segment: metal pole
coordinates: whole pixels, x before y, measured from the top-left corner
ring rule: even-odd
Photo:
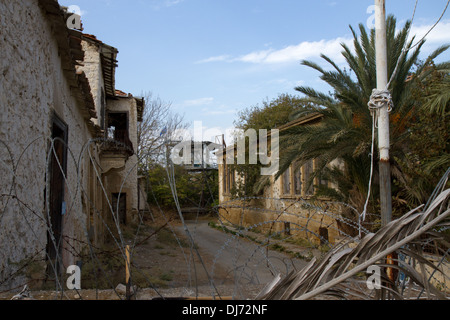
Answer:
[[[380,176],[380,201],[381,207],[382,227],[392,221],[392,207],[391,188],[390,157],[389,153],[390,147],[390,137],[389,116],[388,105],[378,110],[378,139],[380,158],[379,168]],[[376,38],[376,53],[377,75],[377,90],[386,90],[388,83],[386,32],[386,19],[385,0],[375,0],[375,16]]]

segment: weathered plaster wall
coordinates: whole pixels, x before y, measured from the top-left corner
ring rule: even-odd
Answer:
[[[118,170],[113,170],[105,175],[107,185],[109,193],[127,193],[127,220],[131,221],[137,218],[138,206],[138,166],[137,168],[138,160],[136,154],[134,154],[125,162],[125,167]],[[119,98],[116,100],[107,99],[107,110],[111,112],[127,112],[129,120],[129,138],[132,142],[135,153],[136,153],[138,144],[137,131],[137,127],[138,123],[137,118],[137,107],[136,100],[131,97],[127,98]]]
[[[89,81],[89,82],[94,100],[97,113],[97,119],[93,119],[95,124],[100,125],[99,120],[102,119],[101,110],[102,102],[102,98],[105,99],[105,97],[102,97],[102,90],[104,93],[104,83],[101,60],[100,51],[99,45],[95,43],[88,41],[82,41],[82,46],[85,53],[83,64],[79,69],[84,71]]]
[[[0,1],[0,112],[1,116],[0,133],[0,173],[1,179],[0,194],[9,196],[0,196],[0,284],[14,286],[13,282],[3,281],[29,260],[45,261],[45,250],[47,243],[45,223],[48,214],[44,211],[47,163],[47,154],[50,144],[52,116],[54,111],[69,127],[69,138],[68,169],[65,200],[69,210],[63,220],[63,231],[76,251],[82,244],[71,239],[84,240],[86,219],[82,208],[77,167],[78,158],[85,143],[91,138],[84,120],[80,114],[78,105],[63,74],[57,43],[53,37],[51,28],[45,16],[34,0]],[[86,175],[88,171],[84,161],[79,169],[83,186],[87,187]],[[74,258],[66,252],[63,257],[65,265],[74,264]],[[19,281],[17,274],[13,279]]]

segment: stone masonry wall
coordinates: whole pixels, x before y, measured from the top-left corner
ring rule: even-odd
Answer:
[[[330,207],[325,210],[326,204],[319,201],[304,201],[293,198],[287,198],[281,195],[281,179],[274,180],[271,176],[271,184],[265,190],[263,196],[259,199],[244,201],[233,201],[229,195],[224,195],[220,185],[220,202],[223,207],[220,211],[220,215],[224,221],[241,227],[250,228],[257,226],[262,232],[285,233],[287,227],[290,228],[290,232],[293,237],[299,239],[306,239],[317,245],[321,243],[320,232],[321,227],[327,229],[328,235],[328,239],[332,245],[340,238],[340,233],[336,221],[340,208],[336,207]],[[223,170],[223,166],[219,166],[219,177],[222,177]],[[322,213],[318,208],[324,209]]]

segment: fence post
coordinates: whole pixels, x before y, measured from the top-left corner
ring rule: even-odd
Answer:
[[[131,283],[130,278],[131,280],[130,271],[130,247],[128,244],[126,247],[126,300],[131,300]]]

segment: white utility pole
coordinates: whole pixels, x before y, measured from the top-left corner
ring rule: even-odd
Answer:
[[[380,158],[379,170],[380,174],[380,196],[382,225],[384,226],[392,221],[392,209],[391,186],[390,159],[389,151],[390,147],[389,107],[386,103],[383,107],[377,110],[378,124],[378,139]],[[377,76],[377,89],[381,91],[387,90],[388,81],[387,58],[386,20],[385,0],[375,0],[375,17],[376,39],[376,54]]]

